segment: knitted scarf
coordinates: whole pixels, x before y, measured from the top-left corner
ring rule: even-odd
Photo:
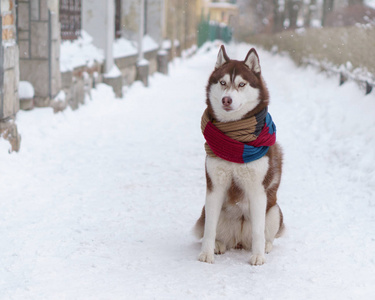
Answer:
[[[276,127],[272,120],[271,116],[268,112],[267,107],[260,112],[250,117],[238,121],[228,122],[221,122],[215,121],[206,108],[201,120],[201,130],[206,140],[205,149],[208,156],[215,157],[219,157],[225,160],[236,163],[247,163],[258,159],[264,156],[268,150],[276,141]]]

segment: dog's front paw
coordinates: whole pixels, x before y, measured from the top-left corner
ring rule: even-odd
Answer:
[[[226,251],[226,245],[223,243],[217,240],[215,242],[215,249],[214,253],[217,254],[224,254]]]
[[[251,256],[250,260],[250,264],[253,265],[263,265],[265,262],[265,256],[261,254],[255,254]]]
[[[202,262],[211,263],[211,264],[214,263],[214,253],[208,252],[201,252],[199,255],[198,260]]]

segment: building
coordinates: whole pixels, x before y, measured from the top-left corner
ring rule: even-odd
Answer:
[[[208,13],[210,17],[210,20],[215,22],[222,23],[229,26],[234,26],[235,20],[238,15],[238,6],[234,3],[237,1],[235,1],[216,0],[218,1],[211,1],[205,4],[207,5],[206,12],[208,9]]]
[[[200,19],[200,12],[201,0],[164,0],[164,15],[163,38],[171,42],[171,47],[172,57],[180,55],[182,50],[188,49],[197,44],[197,30]]]

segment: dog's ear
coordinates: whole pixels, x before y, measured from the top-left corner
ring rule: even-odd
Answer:
[[[219,51],[216,64],[215,67],[215,69],[217,69],[230,60],[230,59],[226,53],[224,45],[222,45]]]
[[[253,47],[248,53],[244,61],[245,64],[254,72],[258,74],[260,74],[261,70],[260,66],[259,57],[255,49]]]

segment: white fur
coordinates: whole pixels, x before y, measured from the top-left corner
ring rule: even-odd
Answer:
[[[226,245],[232,247],[239,242],[243,243],[244,247],[252,248],[252,255],[249,262],[254,265],[260,265],[264,263],[266,219],[265,215],[267,200],[263,182],[269,166],[268,161],[268,157],[265,156],[260,159],[246,164],[237,164],[226,161],[219,158],[207,157],[206,165],[207,171],[211,179],[213,186],[213,191],[207,192],[205,205],[206,215],[204,233],[201,252],[198,260],[210,263],[214,263],[214,249],[223,248],[223,245],[215,244],[215,239]],[[229,188],[233,178],[242,190],[245,192],[244,199],[235,206],[231,205],[226,206],[227,210],[222,210],[228,188]],[[237,219],[243,215],[244,221],[243,226]]]
[[[216,68],[218,68],[222,66],[226,61],[225,56],[224,58],[224,54],[221,48],[220,49],[217,57],[217,61],[215,67]]]
[[[250,86],[250,84],[243,79],[240,75],[236,76],[236,77],[233,83],[230,82],[230,75],[226,75],[216,84],[211,85],[209,93],[209,98],[213,109],[218,121],[225,122],[233,121],[241,119],[244,115],[253,109],[259,104],[260,100],[258,99],[259,95],[259,90]],[[222,99],[225,97],[232,97],[231,111],[226,111],[223,106]],[[240,82],[246,83],[245,87],[239,87]],[[224,86],[219,82],[223,81],[227,84]]]
[[[280,181],[281,174],[277,172],[276,171],[271,182],[268,187],[268,189],[272,189],[274,185],[278,184]]]
[[[255,53],[253,51],[247,58],[245,62],[246,65],[252,70],[257,73],[260,73],[261,71],[259,59]]]

